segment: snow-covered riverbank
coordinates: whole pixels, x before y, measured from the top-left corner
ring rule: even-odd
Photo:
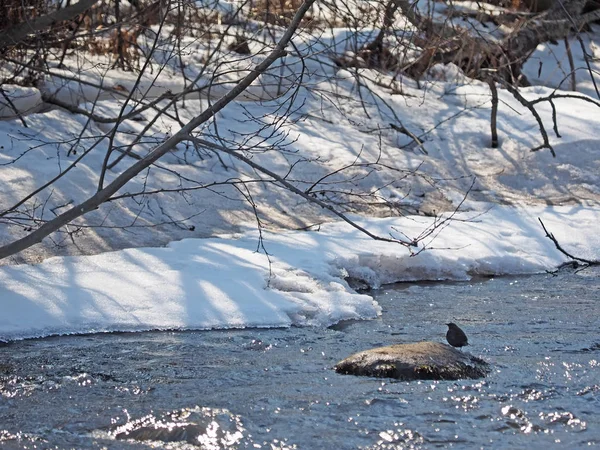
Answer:
[[[258,234],[252,230],[237,236],[206,239],[190,239],[172,243],[166,248],[139,248],[88,256],[51,258],[38,265],[7,266],[0,268],[0,297],[2,301],[0,339],[30,338],[52,334],[161,329],[201,329],[243,327],[286,327],[292,325],[327,326],[344,319],[374,318],[381,310],[369,295],[355,293],[344,280],[348,277],[376,287],[384,283],[415,280],[464,280],[475,275],[521,274],[542,272],[556,267],[566,259],[544,235],[538,216],[565,247],[583,257],[600,258],[600,238],[597,232],[600,209],[579,207],[533,207],[519,208],[495,206],[486,214],[462,213],[437,236],[429,249],[413,257],[401,245],[375,241],[345,224],[325,224],[318,231],[263,233],[263,244],[270,257],[258,251]],[[433,218],[415,216],[403,218],[366,220],[359,222],[383,235],[401,230],[412,239],[432,224]]]
[[[373,287],[397,281],[467,279],[471,276],[535,273],[555,268],[566,260],[542,231],[538,216],[566,249],[583,258],[600,259],[600,102],[589,97],[569,98],[567,93],[540,86],[520,88],[520,100],[498,84],[498,148],[491,147],[490,117],[492,101],[489,84],[465,77],[456,65],[433,65],[419,82],[399,74],[366,68],[336,67],[331,56],[343,54],[369,37],[340,26],[314,36],[304,29],[294,37],[294,47],[241,96],[203,123],[159,159],[110,194],[109,200],[27,249],[2,260],[0,271],[0,339],[18,339],[54,334],[122,330],[252,327],[327,326],[345,319],[375,318],[381,310],[370,296],[356,293],[347,281]],[[4,87],[5,102],[1,107],[4,118],[17,108],[25,115],[0,122],[0,247],[20,239],[89,199],[171,138],[264,59],[273,42],[258,34],[247,57],[221,50],[226,66],[202,58],[213,48],[210,39],[190,39],[176,61],[157,49],[145,75],[117,70],[108,55],[69,54],[59,67],[54,60],[37,89]],[[540,47],[525,70],[537,84],[559,85],[562,65],[548,46]],[[413,248],[373,239],[338,219],[342,213],[375,235],[418,243]],[[575,66],[598,68],[573,37]],[[538,149],[544,140],[533,107],[547,130],[549,148]],[[599,33],[592,27],[583,44],[591,49]],[[590,80],[581,76],[582,93],[593,94]],[[187,90],[191,79],[199,89],[193,96]]]

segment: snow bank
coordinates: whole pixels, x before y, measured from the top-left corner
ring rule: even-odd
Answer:
[[[257,251],[259,236],[250,228],[241,236],[217,238],[211,236],[239,231],[240,224],[255,218],[254,205],[260,205],[260,218],[269,229],[298,228],[332,219],[330,215],[266,180],[245,185],[253,203],[228,183],[233,179],[259,181],[255,170],[223,155],[224,163],[183,143],[161,159],[161,170],[153,170],[130,181],[121,194],[162,190],[141,203],[137,198],[108,203],[74,222],[73,227],[87,227],[72,242],[59,232],[10,261],[39,261],[58,254],[92,253],[129,247],[155,246],[186,237],[211,237],[183,240],[162,248],[139,248],[81,257],[55,257],[35,266],[0,266],[0,339],[17,339],[55,334],[158,329],[204,329],[242,327],[328,326],[341,320],[376,317],[381,310],[371,297],[355,293],[345,280],[352,278],[375,288],[389,282],[424,280],[465,280],[475,275],[535,273],[556,267],[565,259],[545,236],[536,218],[540,217],[565,247],[581,257],[598,258],[600,206],[599,105],[572,98],[554,99],[560,136],[549,133],[556,159],[547,150],[529,152],[542,143],[537,121],[508,91],[499,88],[498,149],[489,148],[490,92],[487,84],[466,79],[453,65],[434,66],[422,83],[361,68],[361,84],[356,83],[356,74],[335,68],[328,56],[356,50],[375,30],[334,29],[318,37],[301,33],[294,42],[306,57],[301,61],[291,52],[201,130],[205,139],[261,148],[252,154],[253,161],[304,188],[331,193],[332,205],[368,194],[377,202],[356,203],[366,215],[383,215],[395,211],[452,211],[469,191],[467,209],[447,225],[434,230],[435,218],[419,216],[355,220],[375,234],[420,240],[429,250],[413,255],[403,246],[371,240],[346,224],[322,224],[319,231],[263,233],[266,252]],[[37,224],[94,195],[114,124],[58,109],[27,115],[24,124],[0,96],[0,117],[14,117],[0,122],[0,210],[15,211],[15,217],[0,227],[0,241],[7,243],[24,236],[33,210]],[[184,65],[186,76],[200,87],[215,82],[206,97],[219,96],[263,58],[269,45],[256,33],[250,58],[239,56],[231,64],[206,67],[204,57],[215,45],[190,37],[177,62],[166,47],[156,51],[152,70],[138,80],[135,73],[114,70],[109,57],[91,59],[80,66],[79,56],[65,58],[66,69],[53,68],[40,87],[44,94],[85,107],[100,117],[117,118],[121,112],[139,111],[120,125],[112,143],[122,149],[143,133],[145,139],[134,150],[140,158],[207,107],[204,92],[178,106],[176,116],[142,110],[134,100],[125,105],[122,100],[135,88],[132,99],[180,92],[189,84],[178,75]],[[566,76],[564,44],[541,46],[523,69],[531,82],[557,87]],[[41,101],[40,91],[3,85],[4,91],[21,113],[35,111]],[[283,101],[246,102],[278,97],[302,71],[304,87],[294,92],[287,123],[281,120]],[[596,95],[591,78],[578,69],[578,88],[584,93]],[[551,103],[535,104],[549,132],[553,126]],[[520,90],[527,99],[546,97],[554,90],[537,86]],[[105,174],[108,184],[133,162],[126,158]],[[183,180],[175,173],[188,178],[185,188],[216,185],[223,188],[172,192]],[[20,201],[58,175],[64,176],[20,206]],[[576,67],[587,67],[586,56],[572,44]],[[591,54],[598,50],[595,33],[583,39]],[[421,145],[399,131],[400,125],[420,137]],[[220,2],[222,14],[235,9],[233,3]],[[81,80],[71,80],[74,67]]]
[[[8,119],[17,117],[20,115],[25,115],[39,110],[42,104],[41,93],[37,88],[23,87],[15,85],[4,84],[0,86],[2,90],[0,94],[0,119]]]
[[[353,292],[344,279],[349,276],[377,287],[383,283],[412,280],[467,279],[473,275],[532,273],[556,267],[565,259],[544,236],[536,217],[541,218],[564,246],[585,257],[599,257],[600,240],[596,232],[600,209],[576,207],[533,207],[521,208],[495,207],[486,214],[464,213],[431,243],[431,248],[415,256],[399,245],[374,241],[344,223],[327,224],[312,232],[263,233],[264,247],[270,256],[258,251],[258,232],[250,230],[239,237],[185,240],[173,243],[166,248],[139,248],[88,256],[51,258],[38,265],[7,266],[0,268],[0,292],[3,308],[0,324],[0,339],[17,339],[60,334],[159,329],[206,329],[240,327],[285,327],[293,325],[327,326],[344,319],[374,318],[381,310],[370,296]],[[362,224],[384,235],[399,229],[412,238],[432,226],[434,218],[406,217],[402,218],[361,220]]]

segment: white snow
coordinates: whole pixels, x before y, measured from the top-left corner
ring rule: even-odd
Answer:
[[[370,296],[355,293],[344,280],[348,276],[374,287],[397,281],[426,280],[466,280],[475,275],[528,274],[554,268],[566,259],[544,236],[538,221],[539,216],[563,245],[584,257],[599,258],[600,240],[596,232],[600,209],[579,207],[497,207],[485,214],[463,213],[433,241],[435,247],[413,256],[403,247],[397,244],[372,240],[346,223],[324,224],[319,231],[263,233],[263,241],[269,257],[257,251],[258,233],[250,230],[240,236],[205,239],[189,239],[172,243],[166,248],[137,248],[88,256],[51,258],[38,265],[7,266],[0,268],[0,295],[3,313],[0,317],[0,338],[5,339],[29,338],[57,334],[164,329],[204,329],[242,327],[284,327],[292,325],[328,326],[344,319],[374,318],[381,310]],[[362,220],[361,224],[384,235],[398,228],[413,237],[432,224],[433,218],[412,217]]]
[[[4,91],[0,97],[0,119],[4,119],[18,117],[19,114],[25,114],[33,112],[41,107],[41,92],[34,88],[23,87],[15,85],[3,84],[0,88]]]
[[[560,139],[552,132],[552,106],[547,102],[536,105],[557,155],[554,159],[548,150],[529,151],[542,143],[537,122],[507,91],[499,89],[499,149],[489,148],[490,93],[487,84],[467,79],[455,66],[435,66],[421,83],[360,68],[370,92],[360,101],[353,73],[336,69],[326,55],[334,51],[340,54],[368,38],[345,28],[337,28],[315,40],[310,34],[296,38],[296,47],[315,54],[304,61],[304,87],[298,91],[290,122],[280,122],[280,107],[290,95],[271,89],[275,74],[284,74],[286,87],[300,69],[299,61],[293,54],[255,83],[249,94],[229,105],[215,118],[220,143],[245,141],[266,151],[253,151],[251,160],[293,181],[302,190],[335,171],[315,188],[334,191],[332,201],[349,199],[338,192],[376,193],[382,205],[365,204],[363,214],[351,218],[378,236],[420,240],[418,248],[374,240],[272,183],[247,184],[264,227],[259,234],[252,222],[256,214],[242,195],[230,186],[188,191],[185,195],[167,192],[109,203],[71,224],[72,237],[57,233],[7,263],[33,263],[0,267],[0,340],[21,339],[59,334],[160,329],[213,329],[239,327],[329,326],[341,320],[375,318],[382,310],[369,295],[359,294],[349,286],[348,280],[373,287],[399,281],[434,280],[466,280],[479,275],[532,274],[554,269],[567,260],[544,235],[539,217],[566,250],[580,257],[600,260],[600,104],[571,98],[555,99]],[[29,233],[28,213],[47,221],[94,194],[113,124],[57,109],[33,113],[40,105],[41,91],[4,85],[22,116],[17,117],[1,96],[0,100],[0,139],[0,211],[4,211],[54,177],[70,168],[66,175],[3,218],[0,229],[2,246]],[[66,67],[85,67],[86,86],[70,80],[71,69],[53,69],[41,90],[102,117],[117,117],[137,76],[82,59],[66,61]],[[214,156],[181,144],[156,167],[130,181],[119,194],[182,187],[175,173],[204,184],[238,180],[263,180],[252,169],[223,155],[224,168]],[[206,107],[209,98],[228,90],[265,52],[256,41],[256,55],[226,66],[218,79],[221,91],[180,102],[176,117],[164,115],[152,125],[134,152],[142,156]],[[564,44],[541,46],[524,69],[534,86],[520,91],[529,100],[551,95],[568,71]],[[180,91],[185,87],[177,76],[179,68],[166,65],[159,74],[142,77],[132,99]],[[125,121],[114,136],[114,146],[126,146],[150,124],[155,112],[147,109]],[[210,46],[190,40],[184,59],[188,77],[201,87],[211,75],[199,76],[196,65]],[[580,69],[579,90],[593,98],[595,91],[588,73]],[[119,175],[133,160],[126,158],[106,174],[106,184]],[[407,127],[424,142],[420,147],[388,124]],[[599,41],[597,31],[584,37],[589,53],[595,55]],[[579,43],[574,38],[571,45],[578,68],[585,63]],[[217,140],[209,125],[202,130],[203,138]],[[124,106],[124,113],[140,109],[135,100]],[[276,143],[285,143],[287,152],[268,151]],[[385,201],[397,206],[397,211],[382,210]],[[376,160],[387,169],[370,170]],[[98,88],[102,84],[113,89],[110,95]],[[361,166],[337,171],[357,161]],[[476,182],[463,203],[465,195],[475,178]],[[226,9],[237,3],[219,3]],[[406,210],[428,213],[408,215]],[[262,120],[245,120],[250,114]]]

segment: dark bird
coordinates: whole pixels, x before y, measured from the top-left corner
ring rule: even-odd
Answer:
[[[449,328],[446,334],[446,338],[449,344],[454,347],[462,347],[468,345],[468,339],[466,335],[463,330],[454,323],[448,323],[446,324]]]

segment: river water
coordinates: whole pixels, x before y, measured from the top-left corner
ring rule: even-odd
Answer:
[[[200,448],[327,449],[466,448],[581,448],[600,445],[600,271],[587,270],[577,273],[501,278],[462,283],[429,283],[396,285],[373,293],[384,310],[378,320],[345,322],[328,329],[295,328],[186,332],[158,332],[57,337],[16,342],[0,347],[0,448],[113,449],[195,449]],[[339,360],[359,350],[395,343],[429,340],[443,341],[448,321],[456,322],[468,333],[471,344],[466,350],[491,362],[494,371],[484,380],[408,382],[336,374],[331,367]]]

